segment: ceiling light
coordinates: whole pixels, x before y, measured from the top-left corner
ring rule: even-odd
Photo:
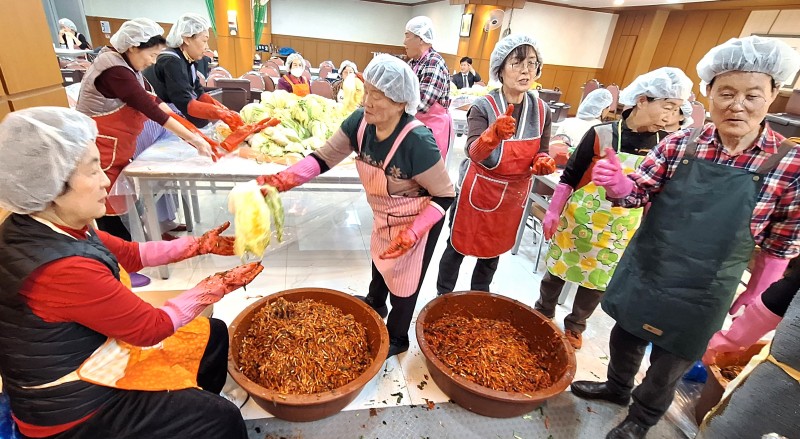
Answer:
[[[614,5],[616,6],[620,6],[624,4],[624,0],[614,0]]]

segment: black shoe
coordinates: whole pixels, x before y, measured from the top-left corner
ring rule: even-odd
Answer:
[[[395,355],[405,352],[409,349],[409,343],[408,339],[403,340],[392,338],[390,340],[390,345],[389,350],[387,355],[387,359]]]
[[[373,303],[372,298],[368,296],[361,296],[357,295],[353,296],[370,306],[374,310],[378,313],[381,318],[386,318],[388,314],[388,306],[385,304],[376,307]]]
[[[609,390],[606,382],[580,381],[576,381],[571,384],[572,393],[576,396],[585,399],[598,399],[625,406],[629,405],[630,399],[630,395],[620,395]]]
[[[641,426],[633,421],[626,419],[607,434],[606,439],[641,439],[645,438],[649,428]]]

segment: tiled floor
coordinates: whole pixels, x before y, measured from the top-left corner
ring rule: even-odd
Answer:
[[[365,296],[370,279],[369,239],[372,223],[372,214],[363,194],[336,194],[297,191],[282,194],[287,213],[288,241],[273,250],[264,258],[265,271],[245,290],[238,290],[228,295],[214,307],[214,316],[230,323],[245,306],[262,297],[288,288],[305,287],[324,287]],[[426,399],[439,403],[449,400],[431,381],[421,391],[418,386],[428,373],[412,331],[412,345],[408,352],[388,361],[383,372],[377,375],[345,410],[424,404]],[[537,270],[533,268],[538,246],[534,244],[532,232],[527,230],[518,255],[503,254],[491,288],[492,292],[510,297],[532,306],[538,297],[539,286],[544,267],[544,257]],[[608,335],[614,321],[599,309],[589,321],[582,349],[577,352],[578,371],[576,379],[605,379],[608,360]],[[155,269],[146,269],[145,274],[153,276],[153,281],[145,290],[180,289],[191,287],[206,276],[238,264],[238,258],[231,257],[205,256],[173,265],[171,277],[166,280],[157,279]],[[226,192],[200,194],[201,223],[196,226],[196,234],[233,217],[226,210]],[[435,283],[439,261],[448,232],[446,226],[441,235],[419,297],[416,313],[435,296]],[[265,418],[271,416],[250,400],[241,410],[246,419]],[[467,289],[474,260],[466,257],[456,290]],[[648,437],[680,437],[673,427],[664,425]],[[555,320],[561,328],[569,308],[558,306]],[[580,437],[601,437],[605,434],[587,432]],[[453,169],[460,160],[454,155],[448,168]],[[399,404],[390,394],[403,393]],[[459,146],[453,149],[458,154]]]

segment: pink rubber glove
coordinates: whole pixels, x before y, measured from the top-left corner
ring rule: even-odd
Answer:
[[[181,261],[195,256],[207,254],[215,254],[225,256],[233,255],[234,237],[220,236],[231,224],[227,221],[221,225],[207,232],[200,237],[184,237],[170,241],[150,241],[139,244],[139,253],[143,266],[148,267],[158,266]]]
[[[380,259],[392,259],[401,256],[410,250],[415,245],[419,238],[423,236],[439,221],[444,217],[444,212],[441,207],[434,203],[429,203],[429,205],[418,214],[411,225],[392,240],[388,248],[380,255]]]
[[[708,348],[702,359],[704,364],[715,364],[716,355],[727,352],[733,352],[746,349],[754,344],[769,331],[774,330],[783,318],[772,313],[764,304],[759,296],[745,307],[744,313],[739,317],[734,319],[730,329],[718,331],[710,340]]]
[[[313,156],[308,156],[303,159],[282,172],[272,175],[259,176],[256,180],[259,185],[269,185],[276,188],[280,192],[285,192],[295,187],[310,181],[321,173],[321,169],[317,160]],[[262,190],[266,197],[266,190]]]
[[[746,289],[733,303],[728,313],[732,315],[737,313],[739,309],[753,302],[773,283],[781,279],[788,265],[789,260],[772,256],[762,250],[756,257],[751,276]]]
[[[606,157],[600,160],[594,165],[592,173],[592,180],[595,185],[606,188],[607,197],[616,199],[623,198],[632,192],[634,185],[632,181],[623,173],[621,164],[613,148],[606,148]]]
[[[559,183],[556,187],[543,220],[543,229],[545,240],[550,240],[557,230],[559,222],[565,206],[573,191],[572,187],[564,183]]]
[[[175,330],[187,324],[203,312],[207,306],[217,302],[225,295],[250,283],[264,268],[259,261],[238,266],[228,271],[217,273],[204,279],[193,288],[172,299],[168,300],[160,309],[167,313],[173,323]]]

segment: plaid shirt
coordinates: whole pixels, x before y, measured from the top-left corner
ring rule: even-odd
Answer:
[[[419,78],[421,101],[417,111],[427,113],[430,107],[438,102],[441,106],[447,109],[450,103],[450,76],[446,63],[440,54],[431,48],[417,60],[411,60],[410,65]]]
[[[751,220],[751,231],[756,243],[773,256],[789,259],[800,254],[800,148],[796,147],[783,158],[777,168],[765,177]],[[666,138],[648,154],[637,171],[628,175],[635,183],[634,191],[624,199],[612,201],[626,207],[639,207],[645,205],[653,194],[657,194],[674,173],[685,152],[692,130],[681,130]],[[713,124],[706,124],[697,140],[696,158],[753,172],[770,156],[775,153],[784,137],[766,126],[757,142],[750,148],[736,156],[729,155],[715,134],[717,130]]]

